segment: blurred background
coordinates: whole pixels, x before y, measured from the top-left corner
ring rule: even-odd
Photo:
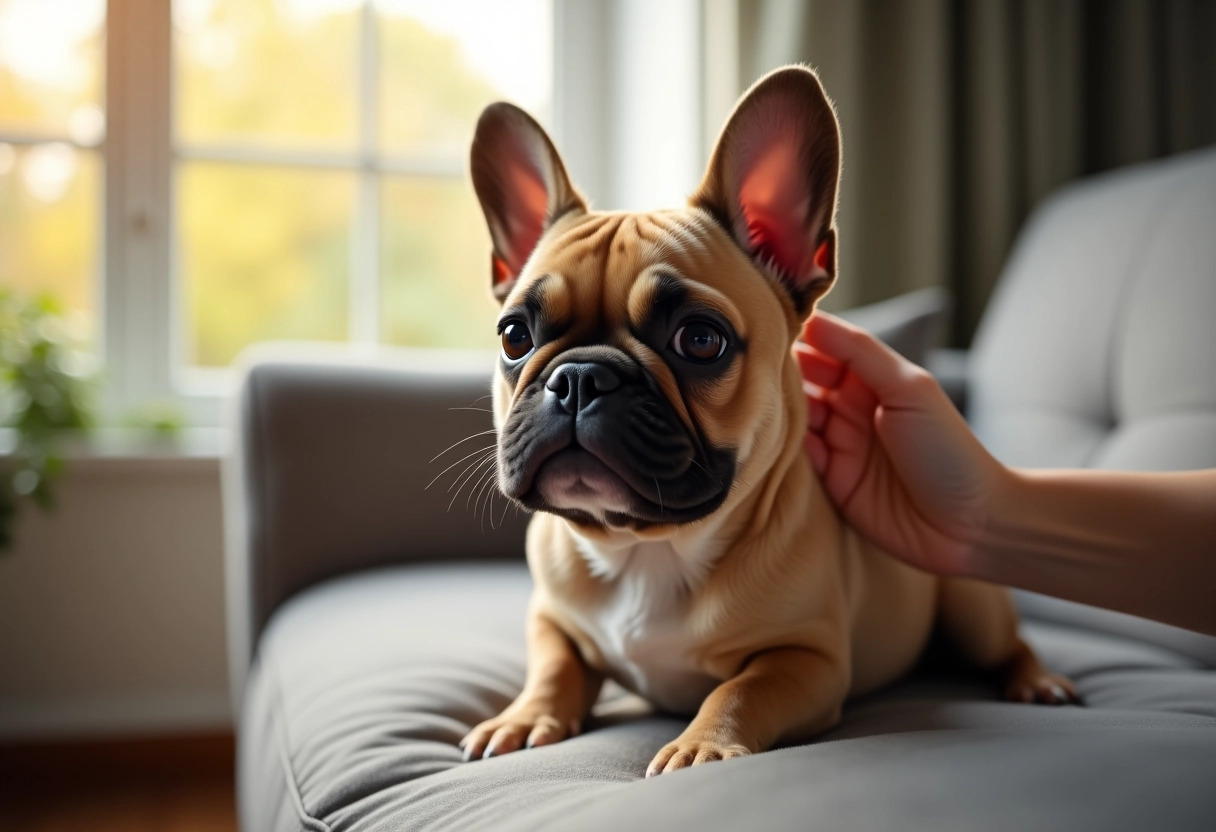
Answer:
[[[739,93],[769,68],[796,61],[816,66],[840,113],[845,163],[840,206],[840,279],[826,306],[841,309],[929,286],[945,286],[956,299],[947,341],[968,345],[1020,224],[1039,201],[1076,178],[1216,142],[1216,5],[1208,0],[906,0],[444,0],[0,0],[0,291],[15,323],[3,326],[0,462],[17,516],[0,515],[12,535],[0,571],[0,742],[25,754],[45,744],[150,737],[205,736],[225,784],[231,713],[226,685],[220,473],[224,410],[241,350],[264,340],[325,340],[355,351],[383,346],[488,349],[495,345],[486,231],[465,172],[467,149],[477,115],[488,102],[506,98],[530,110],[553,134],[575,180],[598,208],[642,209],[678,205],[696,185],[716,134]],[[85,389],[89,400],[66,417],[18,383],[34,361],[63,400]],[[29,453],[29,426],[94,424],[90,438]],[[52,514],[22,506],[26,496],[53,495]]]

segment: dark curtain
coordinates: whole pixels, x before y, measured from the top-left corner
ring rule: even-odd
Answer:
[[[1070,180],[1120,166],[1216,143],[1216,1],[1198,0],[738,0],[740,84],[744,86],[775,66],[800,61],[816,68],[838,109],[845,144],[840,210],[840,280],[827,305],[832,309],[874,301],[916,288],[941,285],[951,289],[957,302],[950,340],[959,347],[968,344],[1021,222],[1040,199]]]

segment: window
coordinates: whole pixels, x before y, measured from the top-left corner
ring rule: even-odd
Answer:
[[[232,358],[249,343],[265,339],[300,339],[492,348],[494,310],[488,299],[488,234],[465,173],[468,144],[480,108],[498,98],[513,100],[547,121],[552,110],[552,1],[543,0],[173,0],[0,0],[0,284],[58,295],[79,332],[97,343],[112,404],[119,410],[148,400],[184,396],[195,422],[214,422]]]
[[[26,294],[50,293],[59,301],[74,336],[82,340],[95,340],[101,299],[96,279],[100,271],[102,159],[99,149],[104,135],[103,96],[103,0],[68,3],[38,0],[0,2],[0,284]]]

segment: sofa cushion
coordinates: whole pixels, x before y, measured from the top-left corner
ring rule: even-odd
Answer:
[[[672,829],[685,823],[700,829],[900,828],[911,825],[951,828],[1211,828],[1216,799],[1208,778],[1216,766],[1216,670],[1205,659],[1208,639],[1187,654],[1164,643],[1057,621],[1027,621],[1026,633],[1052,667],[1074,677],[1089,707],[1052,708],[999,702],[992,682],[959,671],[925,670],[883,692],[852,702],[838,728],[814,743],[647,780],[641,776],[652,755],[683,728],[684,721],[652,713],[641,701],[618,690],[606,691],[588,731],[559,745],[463,764],[456,743],[472,725],[498,712],[520,690],[524,671],[523,621],[530,581],[522,563],[393,566],[332,580],[296,596],[277,611],[264,634],[248,684],[240,734],[239,785],[243,828],[252,830],[479,829]]]
[[[1216,374],[1210,365],[1216,352],[1216,233],[1216,147],[1110,173],[1064,189],[1040,206],[1019,236],[977,335],[969,364],[968,417],[978,436],[999,459],[1016,466],[1164,470],[1216,467]]]

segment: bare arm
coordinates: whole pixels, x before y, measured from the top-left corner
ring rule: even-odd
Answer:
[[[968,571],[975,577],[1138,615],[1216,635],[1216,470],[1168,473],[1142,473],[1082,470],[1012,470],[1000,485],[985,530],[971,556]]]
[[[983,579],[1148,617],[1216,635],[1216,470],[1163,473],[1011,470],[992,457],[979,443],[932,377],[859,329],[823,313],[814,314],[794,352],[804,374],[810,418],[806,449],[828,492],[847,521],[887,552],[929,572]]]

